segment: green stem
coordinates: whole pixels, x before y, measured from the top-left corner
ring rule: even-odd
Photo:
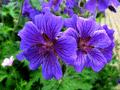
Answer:
[[[17,28],[19,24],[22,14],[22,8],[24,1],[25,0],[22,0],[20,6],[20,13],[19,14],[17,23],[15,24],[13,29],[12,38],[14,41],[15,37],[15,33],[14,32]]]

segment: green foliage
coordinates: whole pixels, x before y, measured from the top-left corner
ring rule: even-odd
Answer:
[[[41,72],[41,68],[37,69],[39,70],[33,71],[29,70],[28,65],[30,64],[26,61],[19,61],[15,58],[17,53],[20,52],[19,49],[19,42],[20,40],[18,36],[17,35],[18,31],[22,28],[26,20],[26,19],[19,15],[21,13],[20,10],[21,5],[22,1],[20,0],[17,2],[17,6],[16,4],[16,0],[12,0],[8,5],[3,5],[2,11],[0,14],[1,18],[0,19],[0,63],[1,64],[2,63],[4,58],[9,57],[13,55],[15,59],[13,66],[9,67],[2,67],[0,64],[0,88],[2,90],[113,90],[113,88],[117,85],[117,81],[120,73],[116,66],[111,65],[118,63],[118,60],[116,55],[113,56],[113,60],[107,65],[106,65],[104,69],[98,73],[95,72],[90,69],[87,69],[87,68],[80,73],[78,73],[71,67],[65,67],[63,76],[61,80],[54,80],[56,79],[49,80],[45,80],[42,75]],[[34,0],[32,0],[31,3],[33,3],[33,7],[35,7],[38,9],[40,9],[37,0],[34,3]],[[63,14],[62,16],[65,17],[69,17]]]
[[[41,2],[40,4],[39,0],[31,0],[31,5],[32,3],[33,8],[35,8],[39,10],[41,10],[42,6],[41,8]]]

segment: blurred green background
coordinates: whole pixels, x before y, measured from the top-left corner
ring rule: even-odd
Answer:
[[[113,58],[113,60],[107,65],[106,65],[104,69],[97,73],[93,71],[90,69],[84,69],[82,73],[76,73],[72,67],[64,66],[63,64],[63,71],[64,75],[62,79],[58,81],[54,79],[50,80],[46,80],[42,77],[41,72],[41,68],[40,68],[37,70],[33,71],[29,70],[28,65],[29,63],[26,61],[25,60],[21,62],[16,59],[16,54],[19,53],[19,49],[20,39],[17,35],[18,31],[24,26],[24,24],[27,20],[27,18],[21,16],[21,10],[22,0],[10,0],[12,1],[7,4],[5,2],[1,5],[0,10],[0,90],[120,90],[120,88],[115,88],[119,85],[120,79],[120,60],[118,59],[118,55],[114,53]],[[12,66],[4,67],[1,66],[2,63],[5,58],[9,58],[10,56],[14,56],[15,60]],[[35,0],[34,1],[32,0],[32,4],[38,8],[40,8],[40,4]],[[117,42],[116,45],[115,49],[119,50],[120,46]]]

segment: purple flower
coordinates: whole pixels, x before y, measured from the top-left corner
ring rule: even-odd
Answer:
[[[46,7],[54,8],[53,9],[54,11],[58,11],[61,3],[62,3],[62,0],[51,0],[47,3],[43,3],[43,8]]]
[[[113,39],[113,35],[114,31],[109,29],[108,29],[106,25],[104,26],[103,27],[96,23],[92,18],[86,19],[79,17],[78,18],[75,14],[73,17],[65,20],[65,26],[68,27],[69,27],[65,32],[64,34],[69,36],[73,36],[76,40],[78,49],[77,52],[77,58],[74,64],[75,64],[74,66],[76,70],[76,71],[80,72],[86,67],[90,67],[95,71],[97,72],[101,70],[105,65],[106,64],[112,59],[112,52],[114,45]]]
[[[43,9],[45,7],[49,7],[53,8],[54,11],[58,11],[63,0],[51,0],[47,3],[43,3]],[[66,0],[65,3],[67,8],[73,8],[76,4],[77,6],[77,4],[76,0]]]
[[[24,0],[23,6],[22,9],[22,14],[23,16],[27,16],[29,19],[33,20],[35,16],[36,15],[40,13],[40,12],[31,6],[30,1],[31,0]]]
[[[60,35],[59,32],[61,31],[63,24],[63,20],[62,18],[58,16],[54,16],[53,14],[49,13],[44,13],[46,14],[42,14],[35,16],[35,18],[34,23],[30,21],[25,24],[24,28],[20,31],[18,35],[21,37],[21,43],[20,47],[23,52],[18,55],[17,57],[20,61],[21,60],[25,58],[30,62],[29,67],[29,68],[33,70],[37,69],[41,64],[42,68],[42,73],[45,79],[50,79],[54,77],[56,79],[60,79],[62,76],[62,72],[58,59],[61,58],[66,64],[70,64],[70,65],[74,64],[74,60],[75,60],[77,56],[76,55],[76,51],[77,47],[76,42],[74,38],[70,36],[58,36]]]
[[[69,15],[70,17],[74,15],[74,13],[73,9],[69,8],[65,8],[64,11],[64,13]]]
[[[72,8],[77,4],[76,0],[66,0],[66,4],[67,8]]]
[[[94,13],[96,10],[97,8],[99,11],[103,11],[102,12],[106,10],[104,9],[106,9],[111,5],[113,5],[117,7],[119,4],[120,3],[116,0],[88,0],[85,5],[85,8],[92,13]]]

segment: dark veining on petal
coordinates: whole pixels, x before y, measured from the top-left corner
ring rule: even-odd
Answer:
[[[42,35],[44,40],[46,41],[50,41],[49,37],[44,33]]]

